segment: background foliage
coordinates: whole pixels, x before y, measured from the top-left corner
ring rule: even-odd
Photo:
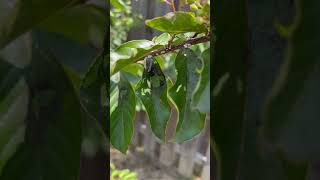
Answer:
[[[319,135],[317,130],[319,126],[318,101],[319,103],[318,88],[319,81],[318,77],[319,62],[318,53],[312,48],[319,39],[319,35],[315,32],[319,26],[315,9],[319,8],[319,3],[315,1],[298,0],[294,1],[256,1],[226,0],[224,1],[214,1],[213,18],[215,25],[216,42],[214,48],[211,79],[213,84],[212,91],[213,108],[212,138],[214,146],[213,150],[217,160],[217,179],[224,180],[232,180],[236,179],[251,180],[261,179],[270,180],[310,180],[319,179],[319,151],[316,139]]]

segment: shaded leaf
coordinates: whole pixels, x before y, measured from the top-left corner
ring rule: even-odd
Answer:
[[[167,125],[170,115],[171,109],[168,102],[167,93],[167,88],[166,79],[156,59],[152,57],[150,58],[146,57],[145,61],[147,61],[148,67],[144,70],[142,78],[136,87],[136,94],[141,100],[147,112],[149,119],[151,128],[153,132],[156,136],[162,140],[166,140],[166,129]]]
[[[133,133],[133,124],[135,116],[135,105],[136,107],[135,98],[135,94],[133,88],[129,82],[124,76],[120,74],[120,80],[117,88],[118,90],[118,96],[117,105],[114,110],[111,114],[110,121],[110,136],[111,144],[117,149],[123,153],[127,153],[126,152],[132,139]]]
[[[68,38],[61,34],[44,31],[45,30],[36,29],[32,31],[32,39],[33,43],[38,44],[41,49],[49,51],[65,66],[69,67],[71,69],[81,76],[85,74],[91,65],[94,61],[98,53],[97,50],[91,47],[87,44],[80,44],[75,41]]]
[[[177,70],[177,79],[173,87],[169,89],[169,93],[174,102],[179,114],[178,118],[178,122],[176,130],[176,141],[180,143],[184,141],[188,140],[192,138],[196,135],[200,133],[204,126],[205,120],[205,114],[201,113],[199,110],[192,108],[192,96],[196,87],[200,75],[198,71],[201,66],[201,61],[193,51],[189,49],[181,49],[176,57],[175,62],[175,66]]]
[[[101,47],[105,31],[105,24],[107,20],[105,13],[105,10],[95,5],[86,5],[76,6],[71,8],[65,11],[60,12],[54,16],[50,17],[40,24],[39,27],[48,31],[49,32],[53,32],[62,34],[67,37],[82,44],[87,44],[93,41],[96,46]]]
[[[22,1],[18,1],[10,11],[7,17],[0,26],[0,50],[5,46],[11,41],[15,39],[19,36],[28,31],[35,26],[47,18],[62,10],[82,1],[83,0],[57,0],[53,1],[49,0],[26,0]]]
[[[28,88],[25,80],[22,75],[23,71],[10,65],[4,61],[0,59],[0,123],[0,175],[3,167],[7,162],[14,154],[24,139],[25,130],[25,126],[24,121],[26,117],[27,112],[28,96]]]
[[[33,56],[31,64],[28,69],[27,80],[30,92],[27,116],[25,122],[26,124],[25,139],[17,151],[4,167],[0,179],[5,180],[24,180],[45,179],[52,180],[56,179],[67,180],[78,178],[81,146],[81,111],[79,101],[71,83],[64,72],[62,66],[51,57],[36,49],[32,52]],[[32,166],[29,165],[32,161]]]
[[[97,57],[81,81],[80,92],[81,101],[83,110],[85,114],[85,122],[86,126],[84,128],[84,142],[83,144],[84,150],[90,154],[94,154],[99,151],[100,148],[104,149],[107,148],[107,138],[109,134],[108,121],[109,117],[104,114],[106,108],[107,110],[107,105],[105,104],[106,98],[102,98],[110,92],[104,91],[107,82],[106,78],[108,73],[106,68],[107,58],[106,54],[103,53]]]

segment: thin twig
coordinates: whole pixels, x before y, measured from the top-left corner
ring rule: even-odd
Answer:
[[[165,3],[171,7],[172,7],[172,5],[168,0],[164,0]]]
[[[172,0],[171,3],[172,8],[173,12],[176,12],[175,3],[174,4],[175,0]]]
[[[161,55],[178,50],[184,48],[188,47],[192,45],[193,45],[210,41],[210,34],[208,34],[208,35],[197,38],[193,38],[186,41],[182,43],[175,45],[171,45],[171,47],[162,48],[154,51],[148,54],[141,59],[143,59],[148,56],[157,56]]]

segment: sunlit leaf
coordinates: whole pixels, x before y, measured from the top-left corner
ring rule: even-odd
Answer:
[[[155,44],[154,42],[147,40],[134,40],[123,44],[117,48],[114,52],[111,52],[111,61],[115,63],[111,66],[111,75],[115,74],[117,72],[121,69],[128,65],[133,63],[139,60],[145,56],[152,51],[156,49],[164,47],[164,45]]]
[[[176,34],[189,32],[193,32],[202,33],[207,32],[207,29],[203,22],[197,19],[193,13],[187,12],[171,12],[161,17],[157,17],[153,19],[147,20],[145,21],[146,25],[162,32],[166,32],[172,34]]]
[[[126,4],[121,0],[110,0],[111,5],[118,9],[125,10],[127,9]]]

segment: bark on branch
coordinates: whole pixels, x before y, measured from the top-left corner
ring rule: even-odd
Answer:
[[[208,34],[208,35],[197,38],[193,38],[186,41],[180,44],[174,45],[169,45],[168,47],[159,49],[152,52],[143,57],[144,58],[151,55],[152,56],[157,56],[161,55],[178,50],[180,49],[189,47],[193,45],[210,41],[210,34]]]

